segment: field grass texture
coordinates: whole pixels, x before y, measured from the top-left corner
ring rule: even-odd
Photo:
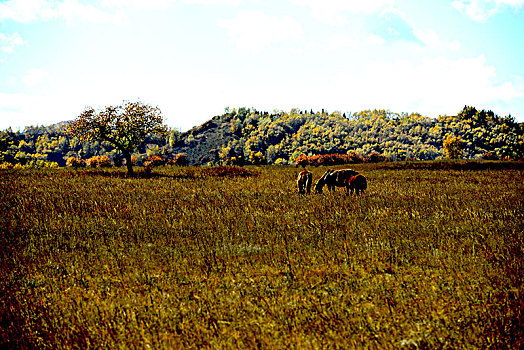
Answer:
[[[523,290],[524,174],[522,170],[496,168],[479,170],[433,169],[429,166],[410,168],[400,164],[384,167],[367,163],[351,166],[368,178],[368,189],[363,197],[347,196],[341,188],[335,193],[298,195],[295,180],[300,168],[282,167],[212,168],[203,167],[155,168],[150,177],[125,178],[120,170],[88,170],[59,169],[0,171],[0,345],[12,348],[70,349],[75,348],[117,349],[122,348],[302,348],[522,348],[524,344]],[[327,168],[310,168],[317,180]]]

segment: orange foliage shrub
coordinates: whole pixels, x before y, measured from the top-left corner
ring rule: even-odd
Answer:
[[[147,157],[145,161],[144,162],[144,166],[150,168],[157,166],[161,166],[166,164],[168,161],[168,160],[160,156],[157,155],[153,156]]]
[[[302,154],[297,157],[295,161],[295,167],[301,166],[303,167],[307,165],[309,165],[309,157],[306,157],[308,156]]]
[[[326,166],[346,164],[352,164],[361,163],[365,160],[360,156],[353,152],[347,154],[330,154],[316,155],[309,157],[301,155],[297,158],[295,162],[295,166],[303,166],[307,165],[316,166]]]
[[[188,159],[187,154],[183,153],[178,153],[180,154],[175,155],[172,161],[172,164],[179,166],[186,166],[189,164],[189,160]]]
[[[108,156],[103,155],[101,156],[96,156],[89,158],[86,162],[86,166],[89,167],[95,168],[102,167],[112,167],[112,163]]]
[[[390,158],[380,154],[376,152],[372,152],[365,157],[365,162],[368,163],[374,163],[385,162],[390,161]]]
[[[79,158],[73,157],[69,157],[66,161],[66,166],[69,167],[77,168],[86,166],[86,164],[85,160]]]

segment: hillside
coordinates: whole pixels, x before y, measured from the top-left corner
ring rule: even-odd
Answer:
[[[511,116],[501,118],[490,111],[479,111],[472,107],[466,107],[456,116],[442,116],[436,119],[427,118],[418,114],[398,114],[382,110],[364,111],[348,116],[338,113],[317,113],[294,110],[290,112],[270,113],[243,108],[225,113],[181,135],[174,147],[175,152],[186,153],[191,164],[224,163],[249,163],[290,164],[301,154],[309,156],[321,154],[345,153],[354,153],[364,156],[374,153],[382,155],[392,160],[432,160],[444,157],[443,142],[447,135],[451,137],[460,137],[464,144],[463,158],[473,159],[478,158],[518,159],[524,156],[524,124],[516,122]]]
[[[465,107],[455,116],[441,116],[435,119],[429,118],[416,113],[394,113],[383,110],[367,110],[349,115],[334,113],[293,110],[286,112],[261,112],[253,109],[243,108],[228,110],[222,115],[214,117],[205,123],[184,133],[172,129],[164,139],[150,138],[135,153],[136,164],[141,165],[150,156],[159,155],[169,159],[177,154],[186,154],[190,165],[224,164],[228,165],[259,164],[293,164],[298,157],[331,154],[348,154],[360,157],[379,155],[379,159],[402,160],[431,160],[449,157],[444,148],[445,139],[456,142],[461,147],[454,157],[469,159],[521,159],[524,155],[524,123],[519,123],[511,116],[501,117],[490,111],[478,110],[473,107]],[[103,142],[82,142],[66,134],[64,123],[46,127],[28,127],[22,133],[8,130],[0,132],[0,163],[36,166],[46,166],[52,163],[62,167],[70,156],[85,159],[105,155],[116,163],[121,156],[110,144]]]

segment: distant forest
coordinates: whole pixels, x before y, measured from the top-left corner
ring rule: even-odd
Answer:
[[[377,159],[394,161],[443,159],[447,157],[444,147],[446,138],[460,141],[461,147],[460,157],[470,159],[489,159],[522,160],[524,156],[524,123],[516,122],[512,116],[501,117],[492,112],[467,106],[455,116],[443,116],[433,119],[418,114],[396,113],[385,110],[368,110],[348,115],[337,112],[329,113],[325,111],[316,112],[294,109],[288,112],[261,112],[250,108],[226,109],[224,114],[213,118],[207,122],[186,132],[171,129],[165,138],[149,137],[136,152],[133,158],[138,166],[155,156],[165,159],[173,159],[182,154],[190,165],[294,164],[299,156],[308,157],[333,154],[358,155],[362,160],[373,155]],[[94,157],[107,156],[112,164],[121,165],[122,155],[107,142],[82,142],[67,135],[66,122],[49,126],[30,126],[19,132],[8,130],[0,131],[0,167],[25,166],[39,167],[54,166],[65,166],[68,159],[73,158],[87,160]]]

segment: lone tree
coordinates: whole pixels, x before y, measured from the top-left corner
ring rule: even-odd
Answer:
[[[110,106],[100,111],[95,111],[92,107],[88,107],[72,122],[68,126],[68,130],[71,136],[76,137],[84,141],[100,140],[109,142],[122,153],[126,161],[127,171],[128,176],[133,176],[133,170],[131,156],[135,149],[141,145],[148,135],[166,136],[168,127],[163,124],[163,117],[159,108],[148,105],[141,102],[133,102],[125,101],[121,106]]]

